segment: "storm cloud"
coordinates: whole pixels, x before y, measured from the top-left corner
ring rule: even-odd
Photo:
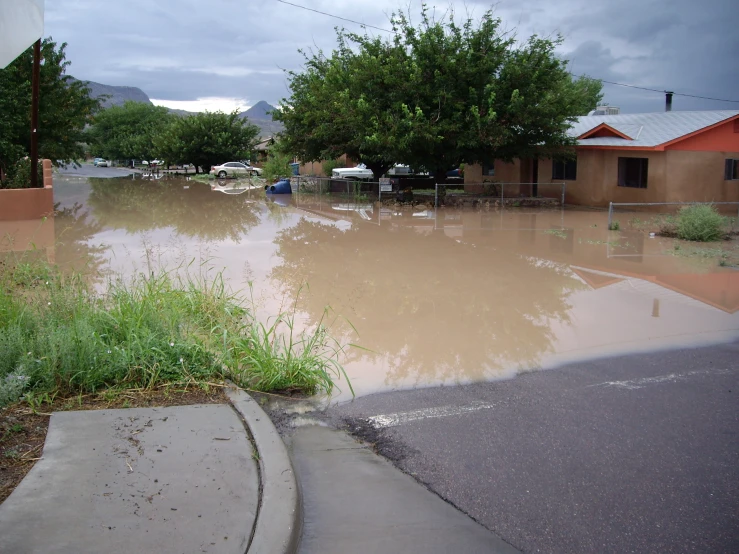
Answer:
[[[69,73],[78,78],[109,84],[141,87],[151,98],[166,102],[206,99],[225,99],[245,107],[262,100],[275,104],[288,93],[284,69],[299,69],[303,60],[298,49],[333,49],[336,25],[360,32],[362,27],[272,0],[159,0],[155,3],[148,0],[46,0],[46,35],[68,44]],[[559,54],[571,61],[571,71],[615,82],[694,95],[739,100],[739,75],[734,57],[739,50],[738,17],[734,0],[676,1],[640,0],[559,0],[504,0],[498,3],[454,2],[433,7],[440,16],[452,7],[458,17],[478,16],[491,7],[521,41],[532,34],[565,37]],[[408,6],[406,2],[384,0],[294,1],[298,4],[386,29],[390,13]],[[606,84],[604,101],[630,112],[662,111],[664,94]],[[677,96],[673,109],[738,109],[739,104]],[[417,17],[421,3],[412,2],[409,10]],[[381,31],[369,29],[372,34],[386,35]]]

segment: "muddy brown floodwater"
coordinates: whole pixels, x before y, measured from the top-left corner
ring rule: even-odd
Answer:
[[[316,325],[328,305],[338,317],[332,333],[367,350],[350,348],[344,364],[358,395],[393,389],[509,378],[521,372],[554,367],[564,362],[625,353],[722,342],[739,337],[739,271],[718,265],[717,249],[736,254],[737,241],[702,248],[635,230],[607,231],[605,212],[584,210],[381,208],[368,200],[310,195],[265,198],[264,191],[178,180],[56,178],[55,197],[60,213],[47,221],[0,223],[0,250],[21,250],[32,247],[54,261],[96,272],[132,273],[158,267],[190,266],[191,270],[212,274],[221,269],[233,289],[245,289],[250,281],[260,315],[266,318],[289,306],[297,296],[298,319],[303,326]],[[338,399],[351,397],[345,385]]]

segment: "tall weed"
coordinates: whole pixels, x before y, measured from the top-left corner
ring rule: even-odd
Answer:
[[[720,240],[725,234],[724,228],[725,224],[725,218],[720,215],[714,206],[705,204],[698,204],[682,208],[678,214],[677,229],[677,236],[683,240],[707,242]]]
[[[344,349],[331,338],[322,322],[314,333],[294,333],[294,313],[279,315],[269,328],[262,325],[248,309],[248,303],[242,298],[229,292],[220,273],[211,279],[161,271],[139,276],[130,281],[114,280],[101,295],[80,274],[63,274],[50,265],[39,263],[19,263],[3,272],[0,280],[0,405],[11,402],[27,391],[68,394],[97,391],[114,387],[150,388],[164,383],[188,383],[232,378],[249,388],[268,391],[295,390],[310,393],[333,390],[334,380],[346,375],[338,360]]]

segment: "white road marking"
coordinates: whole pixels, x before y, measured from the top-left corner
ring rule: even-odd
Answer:
[[[481,402],[475,402],[470,404],[462,406],[444,406],[405,412],[372,416],[367,419],[370,424],[377,429],[391,427],[411,422],[425,419],[446,417],[464,414],[486,409],[494,408],[493,404]]]
[[[650,385],[674,382],[683,381],[690,377],[698,375],[721,374],[725,374],[730,371],[726,369],[712,369],[710,370],[700,370],[681,373],[675,373],[652,377],[639,378],[630,380],[618,381],[613,381],[590,385],[590,387],[603,386],[610,386],[623,388],[633,390],[643,388]]]

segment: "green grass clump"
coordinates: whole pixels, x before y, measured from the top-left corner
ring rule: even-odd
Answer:
[[[609,227],[609,230],[616,231],[620,230],[620,225],[619,221],[616,220],[611,223]]]
[[[344,346],[331,336],[324,322],[328,314],[328,308],[315,329],[297,333],[295,327],[295,304],[292,311],[278,315],[266,325],[252,319],[246,327],[246,331],[231,341],[223,340],[230,345],[226,362],[233,377],[250,388],[264,392],[274,391],[297,390],[312,393],[323,390],[330,395],[334,389],[334,379],[343,375],[353,395],[353,388],[339,360],[340,355],[345,353]]]
[[[684,240],[704,242],[708,242],[720,240],[725,234],[724,229],[725,222],[724,218],[719,214],[714,206],[706,204],[698,204],[682,208],[678,215],[677,228],[676,232],[678,237]]]
[[[323,390],[330,393],[335,385],[334,380],[345,374],[337,358],[344,352],[321,324],[314,333],[303,333],[294,341],[292,314],[281,314],[269,329],[265,329],[245,306],[244,300],[226,289],[220,274],[211,280],[190,278],[163,271],[126,282],[119,280],[110,282],[104,294],[99,292],[79,274],[64,275],[49,264],[23,264],[5,270],[0,281],[0,406],[13,402],[22,395],[55,394],[69,395],[113,388],[150,388],[167,383],[200,383],[229,378],[246,387],[258,390],[296,390],[313,393]],[[289,340],[280,335],[284,324],[289,324]]]

